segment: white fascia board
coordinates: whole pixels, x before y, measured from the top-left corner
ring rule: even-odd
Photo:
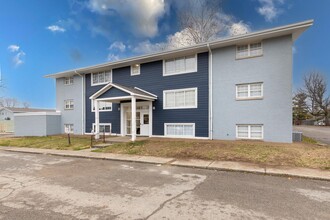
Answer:
[[[176,56],[183,56],[188,54],[206,52],[208,51],[208,43],[212,50],[213,49],[246,42],[247,41],[258,40],[282,36],[288,35],[292,34],[294,40],[296,40],[302,32],[303,32],[308,28],[313,25],[314,20],[308,20],[306,21],[292,24],[275,28],[250,33],[226,38],[209,42],[198,44],[193,46],[185,47],[173,50],[159,52],[151,54],[134,57],[121,60],[113,62],[109,62],[101,64],[77,69],[65,71],[53,74],[49,74],[44,76],[46,78],[59,78],[64,77],[71,76],[75,74],[83,74],[90,73],[94,71],[101,71],[110,68],[112,69],[132,65],[136,63],[142,63],[155,61],[164,59]]]
[[[60,116],[61,114],[61,112],[28,112],[24,113],[14,113],[14,117],[23,116],[47,116],[51,115],[56,116]]]

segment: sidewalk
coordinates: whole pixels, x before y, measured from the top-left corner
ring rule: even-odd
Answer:
[[[1,146],[0,150],[12,152],[17,152],[39,154],[46,154],[51,155],[73,157],[95,159],[101,159],[118,161],[135,162],[156,164],[187,167],[228,171],[246,172],[271,175],[299,177],[330,181],[330,171],[326,171],[317,169],[301,168],[297,168],[278,166],[274,167],[242,162],[220,161],[194,160],[195,159],[186,160],[148,156],[130,155],[106,153],[102,153],[92,152],[88,149],[80,151],[60,150],[30,148],[8,147]]]

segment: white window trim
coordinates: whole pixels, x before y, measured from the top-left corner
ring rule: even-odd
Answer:
[[[112,101],[111,103],[110,101],[111,105],[111,110],[103,110],[99,109],[99,112],[108,112],[112,111],[113,107]],[[95,112],[95,110],[93,110],[93,100],[91,100],[91,112]],[[98,100],[101,101],[103,100]]]
[[[92,73],[91,74],[91,86],[105,85],[111,82],[112,82],[113,77],[113,73],[112,68],[111,70],[98,72]],[[93,75],[96,74],[102,73],[103,72],[110,72],[110,80],[109,82],[97,83],[93,83]]]
[[[264,125],[262,124],[236,124],[236,138],[238,139],[245,140],[243,139],[258,140],[263,140],[264,138]],[[261,138],[251,138],[251,126],[261,126]],[[247,138],[239,137],[238,136],[238,126],[248,126],[248,136]]]
[[[105,126],[109,125],[110,127],[110,132],[105,132],[106,135],[112,134],[112,123],[99,123],[99,126],[104,125]],[[95,123],[92,123],[92,127],[94,131],[94,129]],[[101,135],[103,132],[101,134],[101,130],[100,133]]]
[[[236,60],[246,59],[250,58],[259,57],[263,56],[263,43],[262,41],[260,42],[254,42],[246,44],[244,44],[236,45]],[[251,44],[255,44],[257,43],[261,43],[261,54],[259,55],[251,55],[251,51],[250,46]],[[243,57],[237,57],[238,51],[238,47],[240,46],[244,46],[247,45],[248,47],[248,55]]]
[[[185,109],[198,108],[198,88],[196,87],[192,88],[177,89],[169,90],[164,90],[163,93],[163,109]],[[194,106],[175,107],[166,107],[166,99],[165,95],[166,93],[175,92],[186,91],[189,90],[194,90],[195,92],[195,99],[196,101]]]
[[[73,85],[74,83],[74,77],[72,76],[70,77],[64,77],[64,85],[67,85],[65,86],[69,85]],[[68,78],[68,82],[67,80]]]
[[[171,58],[165,59],[163,61],[163,76],[167,76],[178,75],[182,74],[193,73],[198,71],[198,58],[197,54],[193,55],[195,56],[195,69],[192,71],[185,71],[170,73],[166,73],[165,70],[166,70],[165,68],[166,60],[175,59],[183,58],[183,57],[185,58],[190,55],[188,55],[180,57]],[[191,54],[190,56],[192,56]]]
[[[236,84],[236,100],[254,100],[263,99],[263,82],[255,82],[251,83],[246,83],[240,84]],[[251,98],[251,91],[250,86],[254,84],[261,84],[261,96],[252,96]],[[238,86],[242,86],[244,85],[248,85],[248,97],[238,97]]]
[[[131,76],[134,76],[142,74],[141,73],[141,64],[133,64],[133,65],[132,64],[130,68],[131,72]],[[139,72],[137,73],[133,73],[133,67],[135,65],[139,65]]]
[[[68,124],[64,124],[64,133],[65,133],[68,134],[66,133],[73,134],[74,132],[74,124],[72,123],[66,123]],[[72,132],[70,128],[70,132],[66,132],[66,128],[68,125],[71,129],[72,127]]]
[[[74,110],[74,100],[72,99],[66,99],[68,100],[64,100],[64,110]],[[71,100],[72,102],[73,107],[71,108],[67,108],[66,105],[67,107],[66,102],[70,102]]]
[[[195,137],[195,123],[164,123],[164,136],[168,137],[179,138],[177,137],[187,138],[191,138]],[[167,125],[192,125],[193,127],[193,134],[192,136],[188,135],[167,135],[167,128],[166,130]]]

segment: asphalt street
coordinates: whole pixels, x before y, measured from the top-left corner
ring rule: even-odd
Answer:
[[[298,126],[294,126],[294,129],[292,130],[303,132],[304,135],[309,137],[313,138],[318,141],[325,144],[330,145],[330,127],[326,126],[305,126],[302,125]]]
[[[146,219],[330,219],[330,182],[296,178],[279,177],[233,172],[228,172],[146,164],[75,158],[34,154],[5,152],[0,150],[0,219]]]

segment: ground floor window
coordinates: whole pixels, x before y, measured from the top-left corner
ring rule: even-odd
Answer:
[[[187,137],[194,137],[195,135],[195,124],[193,123],[165,123],[164,128],[165,132],[165,136],[170,136]]]
[[[249,125],[245,124],[240,124],[242,125],[236,125],[236,137],[240,139],[263,139],[263,125],[252,125],[254,124]]]
[[[100,123],[99,126],[99,131],[102,135],[102,133],[110,134],[111,132],[111,123]],[[93,131],[95,132],[96,130],[95,123],[93,123]]]
[[[67,133],[74,133],[74,125],[72,124],[64,124],[64,132]]]

